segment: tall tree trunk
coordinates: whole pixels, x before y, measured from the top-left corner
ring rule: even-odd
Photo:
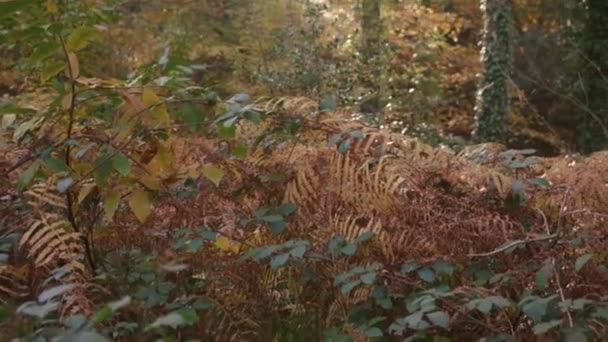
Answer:
[[[360,53],[362,60],[372,71],[373,79],[371,80],[373,88],[373,95],[361,102],[360,107],[361,111],[364,112],[377,114],[379,123],[383,125],[383,111],[386,101],[386,95],[388,86],[387,82],[388,58],[388,51],[384,49],[383,28],[381,13],[381,0],[362,0],[361,5],[361,34]]]
[[[382,26],[380,12],[380,0],[362,0],[361,9],[361,41],[360,52],[366,62],[375,57],[379,53],[381,41],[382,30]]]
[[[484,13],[484,23],[483,40],[481,44],[481,54],[483,66],[483,72],[477,96],[476,115],[476,125],[473,136],[475,141],[480,142],[492,141],[506,143],[507,137],[507,117],[509,110],[508,84],[512,66],[512,5],[511,0],[481,0],[482,9]]]
[[[582,40],[585,57],[583,62],[586,66],[583,70],[584,84],[583,100],[586,104],[590,113],[584,113],[579,125],[577,133],[577,143],[579,151],[586,153],[597,151],[608,147],[608,0],[586,0],[587,18]]]

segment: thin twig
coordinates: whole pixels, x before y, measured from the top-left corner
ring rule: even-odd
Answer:
[[[550,240],[557,238],[560,234],[556,233],[531,239],[521,240],[514,241],[495,250],[490,252],[484,253],[480,253],[468,254],[468,257],[486,257],[495,255],[506,251],[517,246],[535,242],[538,242]]]

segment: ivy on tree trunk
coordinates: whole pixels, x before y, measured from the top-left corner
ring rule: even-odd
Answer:
[[[509,109],[508,83],[512,66],[512,46],[511,42],[512,20],[512,5],[511,0],[482,0],[481,5],[484,15],[483,39],[481,43],[481,55],[483,66],[483,72],[477,96],[476,113],[476,125],[473,135],[475,141],[480,142],[494,141],[505,143],[507,138],[507,117]]]
[[[608,147],[608,23],[608,0],[587,0],[586,5],[586,11],[587,15],[586,22],[582,37],[582,41],[585,57],[583,61],[585,66],[583,70],[584,80],[584,90],[581,98],[589,109],[589,113],[584,113],[577,128],[577,139],[578,149],[584,153],[591,153]]]

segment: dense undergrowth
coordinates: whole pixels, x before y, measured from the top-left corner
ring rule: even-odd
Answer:
[[[285,96],[254,99],[243,93],[228,97],[193,81],[194,67],[163,57],[124,80],[99,76],[87,64],[99,32],[95,29],[109,18],[103,7],[59,11],[50,0],[43,9],[33,4],[20,27],[29,30],[28,44],[35,47],[23,68],[40,76],[34,104],[24,96],[3,103],[0,193],[0,331],[2,340],[67,341],[139,340],[334,341],[398,340],[453,341],[602,340],[608,332],[607,175],[608,155],[603,151],[587,157],[536,158],[533,150],[510,150],[495,144],[471,146],[458,154],[352,118],[353,110],[336,108],[332,99]]]

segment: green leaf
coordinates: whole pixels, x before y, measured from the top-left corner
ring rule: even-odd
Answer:
[[[76,315],[71,315],[66,318],[65,318],[63,322],[65,327],[66,327],[71,331],[75,331],[79,329],[83,328],[87,321],[87,317],[81,314],[74,314]]]
[[[530,184],[538,186],[547,188],[551,186],[551,184],[548,179],[536,177],[529,180],[529,182]]]
[[[23,191],[32,181],[39,170],[40,168],[40,161],[36,160],[20,175],[19,176],[17,180],[17,187],[19,191]]]
[[[33,52],[29,58],[31,64],[37,64],[41,62],[47,58],[53,55],[60,47],[56,42],[46,42],[40,44],[36,46]]]
[[[191,131],[195,131],[201,128],[204,120],[204,114],[194,105],[190,103],[186,103],[181,105],[179,109],[180,116],[181,118]]]
[[[340,289],[340,290],[343,295],[345,295],[349,293],[356,287],[361,284],[361,281],[360,280],[356,280],[343,284]]]
[[[91,42],[98,38],[99,32],[95,29],[91,27],[86,27],[82,26],[75,29],[69,34],[66,40],[66,48],[72,52],[76,52],[84,48]]]
[[[291,250],[290,253],[293,257],[300,258],[302,258],[303,257],[305,253],[307,248],[306,245],[302,245],[297,247],[296,247]]]
[[[147,192],[142,190],[134,190],[130,197],[129,204],[133,212],[140,222],[144,223],[151,212],[151,203]]]
[[[97,323],[105,321],[111,317],[113,313],[112,309],[109,306],[105,305],[100,308],[100,309],[96,311],[92,318],[92,322]]]
[[[155,328],[166,326],[170,327],[174,329],[182,326],[191,324],[197,321],[198,317],[195,312],[191,309],[181,309],[183,310],[176,311],[160,317],[156,319],[153,323],[145,329],[148,330]]]
[[[280,254],[275,256],[271,258],[270,265],[272,269],[275,269],[284,266],[287,262],[289,258],[290,254],[288,253],[283,253],[285,254]]]
[[[275,222],[280,222],[284,221],[284,220],[283,216],[277,215],[266,215],[268,216],[263,216],[261,219],[266,222],[270,223]]]
[[[235,137],[236,135],[236,126],[226,127],[225,127],[223,123],[219,122],[217,125],[218,134],[223,138],[227,139],[231,139]]]
[[[344,154],[348,151],[349,148],[351,143],[351,138],[343,140],[339,145],[338,148],[339,153]]]
[[[362,139],[364,137],[364,133],[360,130],[354,130],[350,132],[350,136],[357,139]]]
[[[246,145],[242,144],[237,144],[232,152],[232,153],[236,158],[243,159],[247,156],[248,148]]]
[[[421,267],[419,263],[415,260],[411,260],[406,263],[402,265],[401,270],[402,273],[408,273],[416,270],[420,268]]]
[[[537,324],[533,327],[533,331],[535,335],[540,335],[545,333],[561,325],[562,324],[562,320],[560,319],[558,320],[552,320],[550,321]]]
[[[366,231],[359,235],[354,241],[355,244],[359,244],[369,240],[370,239],[374,236],[374,233],[370,231]]]
[[[450,317],[448,313],[444,311],[436,311],[438,312],[427,313],[426,316],[433,325],[436,326],[446,329],[449,327],[449,321]]]
[[[66,65],[66,62],[62,61],[50,61],[43,66],[41,70],[40,80],[43,83],[47,81],[51,78],[55,76],[60,72],[65,69]]]
[[[369,285],[373,284],[375,281],[377,276],[376,272],[370,272],[361,276],[360,278],[363,283]]]
[[[342,133],[336,133],[338,134],[334,134],[329,138],[328,143],[330,146],[335,145],[342,139]]]
[[[435,275],[434,270],[428,267],[424,267],[424,268],[418,270],[417,272],[419,277],[424,281],[428,283],[431,283],[435,281]]]
[[[349,244],[341,248],[340,252],[345,255],[350,256],[354,255],[357,249],[357,246],[354,244]]]
[[[8,1],[0,2],[0,18],[11,15],[15,12],[25,9],[29,4],[33,2],[33,0],[15,0],[11,1]]]
[[[122,153],[118,152],[113,158],[112,161],[112,165],[115,170],[119,173],[124,176],[127,176],[130,172],[131,168],[130,166],[130,162],[127,156],[126,156]]]
[[[383,336],[382,330],[380,328],[376,327],[372,327],[370,328],[365,330],[365,332],[368,337],[375,338],[379,338]]]
[[[479,301],[477,308],[479,311],[485,314],[487,314],[491,312],[493,307],[493,303],[491,300],[485,299],[483,299]]]
[[[219,185],[224,176],[224,171],[220,168],[217,166],[213,164],[205,164],[201,169],[202,174],[208,179],[217,187],[219,187]]]
[[[576,259],[578,260],[575,261],[575,270],[576,272],[580,271],[593,256],[593,254],[586,254]]]
[[[4,322],[9,316],[9,312],[7,308],[3,305],[0,305],[0,323]]]
[[[52,299],[56,298],[56,297],[60,296],[66,292],[71,290],[77,285],[73,284],[62,284],[64,285],[59,285],[48,289],[42,292],[38,297],[38,302],[43,303],[45,303]]]
[[[270,229],[273,234],[279,234],[284,231],[285,226],[285,222],[283,221],[278,221],[274,222],[268,222],[268,225]]]
[[[535,274],[535,284],[536,288],[540,289],[544,289],[547,287],[549,279],[551,276],[553,272],[553,268],[554,268],[552,263],[549,259],[549,261],[546,261],[542,268]]]
[[[95,182],[99,189],[104,188],[108,180],[112,173],[113,169],[113,164],[111,159],[107,153],[101,153],[96,159],[94,175]]]
[[[336,101],[331,97],[326,97],[321,100],[319,105],[319,109],[321,112],[330,111],[334,110],[336,107]]]
[[[44,161],[47,166],[51,172],[55,173],[64,172],[70,172],[70,169],[64,161],[56,158],[46,158]]]
[[[294,212],[297,208],[296,204],[290,203],[286,203],[277,208],[277,212],[284,216],[284,217],[289,215]]]
[[[443,273],[448,275],[452,275],[454,270],[454,267],[444,259],[439,259],[434,263],[432,267],[439,273]]]

